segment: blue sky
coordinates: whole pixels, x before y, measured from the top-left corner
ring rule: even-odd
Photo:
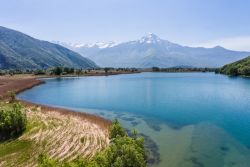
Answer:
[[[146,33],[151,32],[156,34],[162,38],[174,42],[185,45],[210,47],[216,45],[221,45],[230,49],[243,50],[250,50],[250,0],[87,0],[2,0],[0,7],[0,25],[21,31],[37,38],[50,41],[54,40],[68,42],[79,43],[103,41],[118,41],[118,42],[138,39]]]

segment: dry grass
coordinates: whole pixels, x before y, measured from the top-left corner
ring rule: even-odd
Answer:
[[[29,89],[33,87],[42,83],[44,83],[40,80],[38,80],[31,76],[22,76],[10,77],[4,76],[6,77],[0,77],[0,97],[4,98],[8,97],[7,96],[8,91],[12,91],[16,93],[18,93],[27,89]]]
[[[90,119],[79,113],[72,114],[65,111],[64,112],[52,109],[46,110],[42,107],[27,106],[25,110],[29,122],[25,133],[17,139],[10,142],[0,143],[0,150],[4,150],[2,154],[0,153],[0,167],[15,166],[36,166],[38,155],[41,153],[46,153],[52,158],[54,158],[60,161],[71,161],[79,156],[81,157],[90,158],[103,149],[109,144],[108,131],[109,122],[107,121],[106,127],[101,124],[95,123]]]

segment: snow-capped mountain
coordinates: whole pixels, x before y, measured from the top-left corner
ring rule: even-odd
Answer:
[[[148,33],[146,36],[142,37],[139,41],[141,43],[148,43],[149,44],[154,43],[158,43],[162,41],[159,37],[152,33]]]
[[[228,50],[222,47],[218,46],[213,48],[193,47],[182,46],[162,39],[154,34],[150,33],[140,39],[132,41],[121,43],[116,43],[112,42],[91,44],[84,44],[68,45],[68,49],[69,48],[92,60],[97,63],[97,65],[104,67],[130,67],[149,68],[155,66],[164,68],[165,67],[187,66],[194,67],[219,67],[223,65],[246,57],[250,55],[250,52],[241,52]]]
[[[88,43],[69,43],[57,41],[52,41],[52,42],[63,46],[74,50],[82,48],[98,48],[102,49],[112,47],[117,45],[119,44],[112,41],[104,42]]]

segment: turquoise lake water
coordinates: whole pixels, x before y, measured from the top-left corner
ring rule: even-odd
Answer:
[[[140,74],[71,78],[45,79],[46,83],[33,88],[18,95],[18,98],[37,103],[70,108],[80,111],[90,112],[111,119],[118,118],[126,128],[134,128],[144,135],[149,148],[151,149],[151,155],[150,166],[165,167],[192,167],[250,167],[250,79],[229,77],[212,73],[138,73]]]

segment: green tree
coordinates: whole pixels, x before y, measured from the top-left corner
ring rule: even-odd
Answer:
[[[45,75],[46,74],[45,70],[39,69],[34,71],[34,75]]]
[[[20,104],[16,103],[13,103],[8,106],[2,107],[0,109],[0,140],[5,140],[11,138],[17,137],[19,135],[25,130],[27,121],[26,114],[21,111],[22,110],[22,106]]]
[[[249,76],[250,76],[250,66],[245,66],[247,67],[243,67],[241,70],[242,75]]]
[[[56,67],[55,69],[54,67],[53,74],[57,75],[61,75],[63,71],[62,68],[63,67]]]
[[[75,72],[75,69],[74,68],[70,68],[69,73],[71,73],[71,74]]]
[[[227,72],[228,75],[237,76],[238,75],[238,71],[237,67],[232,66],[230,67],[229,68]]]
[[[68,74],[70,71],[71,70],[67,67],[66,66],[63,70],[64,72]]]
[[[77,71],[76,69],[76,73],[78,76],[82,74],[82,69],[78,69]]]
[[[118,137],[122,137],[126,136],[126,132],[125,131],[121,126],[118,120],[116,118],[113,122],[111,127],[110,128],[110,133],[109,135],[110,139],[113,139]]]
[[[144,139],[142,138],[137,137],[137,132],[134,130],[132,133],[133,137],[129,137],[126,132],[121,126],[118,120],[116,118],[113,123],[110,129],[110,135],[111,143],[110,145],[101,155],[97,156],[96,162],[98,166],[99,165],[104,165],[101,167],[111,167],[109,166],[118,167],[145,167],[146,165],[146,160],[145,162],[146,157],[144,145]]]
[[[119,167],[144,167],[146,166],[144,146],[144,142],[143,138],[135,138],[135,139],[128,136],[124,136],[126,137],[119,137],[115,138],[107,149],[102,155],[97,156],[97,158],[95,161],[97,165],[97,166],[108,167],[112,166]]]
[[[104,69],[105,73],[109,73],[108,72],[110,69],[111,68],[105,67]]]
[[[159,72],[160,70],[160,68],[158,67],[152,67],[152,71]]]

